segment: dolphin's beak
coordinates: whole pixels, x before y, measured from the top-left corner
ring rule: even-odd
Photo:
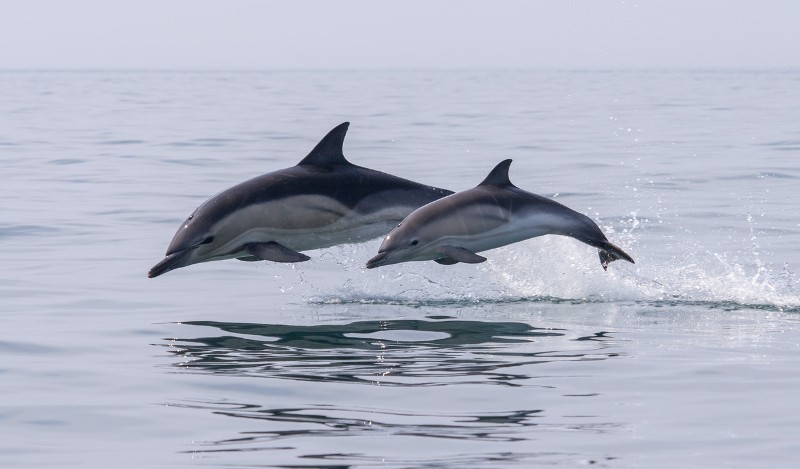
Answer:
[[[369,260],[368,260],[366,264],[366,268],[369,269],[391,264],[393,262],[389,261],[387,263],[387,258],[393,251],[385,251],[381,252]]]
[[[185,266],[184,260],[193,249],[188,249],[180,251],[168,255],[149,270],[148,274],[148,278],[154,278],[172,270]]]

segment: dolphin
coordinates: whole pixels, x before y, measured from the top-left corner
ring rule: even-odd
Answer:
[[[414,209],[452,193],[448,190],[425,185],[352,164],[343,156],[343,142],[350,123],[346,122],[334,128],[295,166],[261,175],[223,191],[204,202],[183,222],[167,248],[166,257],[149,270],[148,277],[153,278],[175,269],[198,263],[234,258],[244,261],[302,262],[311,258],[300,252],[343,244],[361,242],[384,235]]]
[[[387,235],[380,246],[378,254],[366,263],[368,269],[404,262],[433,260],[444,265],[485,262],[486,258],[477,253],[535,237],[552,234],[569,236],[597,248],[604,271],[610,262],[621,259],[634,263],[633,259],[620,248],[610,243],[598,226],[588,217],[552,200],[520,189],[510,182],[508,172],[512,159],[507,159],[498,164],[478,186],[434,201],[414,211]]]

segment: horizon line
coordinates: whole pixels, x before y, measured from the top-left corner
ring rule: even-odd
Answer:
[[[677,71],[686,72],[691,71],[700,72],[741,71],[739,72],[778,71],[787,72],[800,71],[800,66],[669,66],[665,67],[647,66],[600,67],[572,66],[542,66],[540,67],[362,67],[311,68],[295,67],[261,68],[257,67],[250,68],[202,67],[140,67],[0,67],[0,72],[130,72],[153,73],[188,73],[192,72],[215,73],[278,73],[285,72],[289,73],[300,72],[587,72],[666,72]]]

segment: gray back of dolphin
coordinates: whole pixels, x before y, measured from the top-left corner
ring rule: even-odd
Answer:
[[[322,248],[340,244],[360,242],[381,236],[416,208],[453,192],[448,190],[425,185],[353,164],[345,159],[342,147],[349,123],[345,122],[332,130],[295,166],[265,174],[248,180],[215,195],[197,208],[178,229],[166,252],[166,258],[153,267],[147,275],[154,277],[174,269],[196,263],[232,258],[244,260],[268,260],[280,262],[301,262],[310,258],[298,251]]]
[[[598,226],[586,216],[550,199],[523,190],[512,184],[508,176],[511,159],[499,163],[479,185],[472,189],[454,194],[428,204],[413,212],[388,234],[379,250],[379,254],[368,262],[367,267],[371,268],[411,260],[434,260],[443,264],[484,262],[485,258],[474,253],[495,248],[534,237],[551,234],[568,236],[598,248],[601,264],[605,270],[610,262],[620,259],[633,262],[632,258],[621,249],[609,242]]]

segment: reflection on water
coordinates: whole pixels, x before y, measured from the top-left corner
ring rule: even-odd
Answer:
[[[273,423],[309,424],[314,430],[281,429],[277,428],[260,432],[250,432],[248,436],[216,442],[218,446],[247,442],[270,441],[302,435],[328,436],[352,436],[371,434],[383,434],[491,441],[520,441],[511,431],[512,427],[537,426],[536,418],[543,410],[526,410],[479,414],[421,414],[370,408],[343,408],[327,405],[321,405],[305,408],[288,408],[268,409],[255,405],[223,402],[179,403],[180,407],[210,410],[216,414],[240,418],[259,419]]]
[[[544,421],[541,409],[486,413],[465,413],[461,414],[404,412],[373,408],[342,407],[327,405],[299,408],[278,408],[270,409],[255,405],[226,402],[189,402],[172,405],[176,407],[202,410],[229,417],[257,420],[263,422],[265,430],[242,432],[235,437],[206,443],[203,452],[208,454],[238,452],[296,450],[297,439],[346,438],[364,441],[374,437],[389,436],[398,439],[408,438],[417,441],[421,438],[431,441],[443,440],[468,443],[493,443],[486,448],[501,445],[515,449],[514,443],[524,443],[532,439],[532,434],[581,432],[596,434],[617,430],[621,425],[610,423],[580,423],[558,424]],[[442,458],[438,464],[429,466],[422,461],[414,459],[414,451],[409,451],[393,461],[401,467],[461,467],[457,460],[476,462],[521,462],[557,456],[561,460],[564,456],[544,448],[535,453],[531,445],[512,451],[490,452],[468,456],[464,454]],[[361,447],[359,452],[348,452],[301,454],[302,458],[311,459],[350,461],[351,465],[341,467],[353,467],[364,463],[381,461],[381,457],[369,455],[368,448]],[[321,467],[316,465],[291,467]],[[343,449],[350,445],[340,443]]]
[[[461,377],[470,381],[515,386],[531,377],[507,370],[523,365],[560,360],[595,360],[614,356],[615,352],[603,353],[602,346],[596,349],[557,350],[549,347],[544,339],[564,336],[564,330],[536,328],[520,322],[493,322],[444,319],[440,320],[396,320],[362,321],[344,324],[310,326],[197,321],[180,323],[184,325],[213,327],[227,334],[216,336],[169,340],[169,352],[181,358],[176,366],[191,371],[297,380],[353,382],[402,386],[432,386],[453,383],[452,378]],[[602,344],[606,334],[602,332],[590,337]],[[590,339],[581,336],[576,341]]]
[[[623,425],[606,415],[574,414],[573,402],[598,399],[592,391],[570,394],[559,388],[560,379],[575,380],[571,371],[557,379],[553,367],[543,371],[543,365],[563,366],[579,362],[600,361],[619,356],[618,341],[607,330],[579,335],[564,329],[538,328],[525,323],[460,320],[447,316],[430,316],[422,320],[380,320],[310,326],[196,321],[180,325],[217,333],[193,338],[167,339],[163,346],[178,359],[173,366],[186,372],[218,377],[230,386],[230,393],[208,399],[179,399],[169,405],[234,418],[235,434],[198,443],[188,452],[226,458],[226,467],[238,467],[234,460],[240,455],[266,451],[271,457],[264,467],[467,467],[579,461],[574,453],[553,451],[546,440],[563,433],[593,435],[617,431]],[[599,451],[596,458],[582,463],[601,463],[615,457]],[[239,378],[243,378],[251,384],[243,394]],[[272,378],[268,383],[251,378]]]

